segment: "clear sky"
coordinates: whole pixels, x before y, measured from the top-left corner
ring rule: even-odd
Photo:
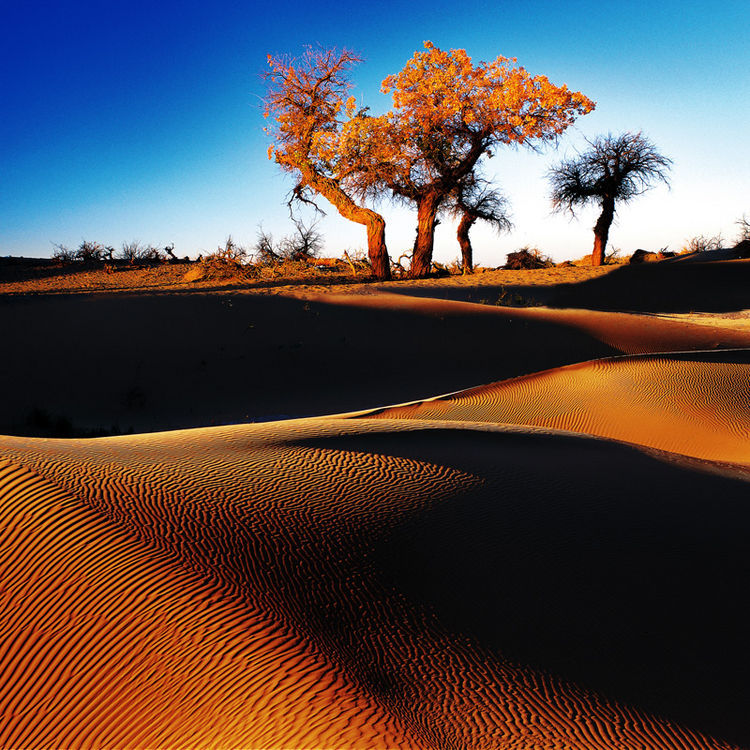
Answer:
[[[557,0],[473,2],[311,2],[263,3],[195,0],[58,2],[4,3],[0,37],[0,255],[49,256],[53,242],[75,247],[84,239],[115,246],[134,239],[161,246],[174,242],[179,256],[214,250],[230,233],[240,244],[253,245],[258,225],[279,237],[291,230],[284,199],[293,182],[267,159],[261,104],[266,54],[299,53],[307,43],[352,48],[366,59],[354,72],[357,96],[377,114],[390,108],[390,100],[378,91],[382,78],[398,71],[427,38],[442,48],[464,48],[476,61],[511,56],[531,72],[581,91],[597,102],[597,111],[580,119],[553,151],[503,150],[488,165],[511,201],[515,230],[499,237],[479,226],[472,231],[478,263],[503,264],[506,253],[531,244],[560,260],[590,253],[595,210],[584,211],[577,221],[551,215],[545,173],[549,165],[598,133],[642,130],[674,162],[671,191],[661,186],[621,209],[609,241],[627,254],[638,248],[678,247],[690,235],[723,233],[728,240],[736,234],[735,220],[750,212],[750,85],[750,1],[694,2]],[[329,256],[365,246],[364,228],[342,219],[321,200],[328,212],[321,224]],[[411,248],[416,214],[384,204],[389,249],[393,257]],[[437,228],[436,259],[449,260],[458,256],[453,226],[447,221]]]

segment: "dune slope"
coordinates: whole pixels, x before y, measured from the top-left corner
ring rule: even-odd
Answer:
[[[311,296],[310,300],[277,296],[177,294],[49,297],[0,297],[4,360],[0,372],[0,393],[13,394],[0,405],[0,433],[49,437],[87,437],[97,430],[106,434],[173,429],[331,413],[386,405],[430,396],[586,360],[620,354],[722,348],[750,347],[750,333],[662,320],[653,317],[588,311],[508,308],[388,294]]]
[[[489,422],[546,427],[620,440],[703,459],[750,465],[750,350],[726,350],[714,352],[673,353],[611,358],[553,369],[436,398],[364,413],[367,418],[405,418]]]
[[[545,748],[724,747],[750,739],[746,710],[744,630],[736,614],[746,578],[747,483],[672,463],[605,441],[446,420],[312,419],[83,441],[1,438],[4,613],[2,712],[4,747],[64,746]]]

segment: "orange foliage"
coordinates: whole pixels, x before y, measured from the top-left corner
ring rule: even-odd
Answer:
[[[299,179],[293,193],[297,199],[310,202],[307,195],[310,191],[320,194],[333,204],[343,217],[366,226],[369,260],[374,273],[380,279],[390,278],[390,269],[385,241],[385,222],[378,213],[355,202],[347,186],[348,161],[341,158],[341,138],[344,121],[354,116],[355,99],[347,95],[351,87],[347,72],[362,59],[352,52],[309,48],[299,61],[269,57],[268,91],[265,101],[265,117],[273,117],[273,124],[265,129],[275,142],[267,153],[285,170],[293,173]]]
[[[412,266],[412,276],[429,273],[436,216],[449,194],[469,177],[482,156],[491,155],[497,146],[551,140],[564,131],[578,116],[592,111],[596,104],[581,93],[553,84],[544,76],[533,76],[511,59],[500,56],[490,63],[474,64],[464,50],[443,51],[426,41],[424,51],[415,53],[398,74],[387,77],[382,83],[382,92],[392,94],[394,109],[381,117],[353,117],[343,126],[340,158],[347,163],[348,173],[357,175],[357,189],[361,194],[378,193],[387,187],[397,196],[418,205],[418,226]]]
[[[309,50],[298,66],[269,57],[271,86],[266,101],[266,115],[274,115],[276,125],[268,130],[276,142],[268,151],[283,168],[302,176],[296,194],[306,187],[322,194],[346,217],[365,224],[372,217],[355,215],[353,197],[380,196],[389,189],[397,196],[418,205],[418,232],[412,268],[414,276],[429,272],[436,215],[446,198],[470,175],[482,155],[491,155],[496,146],[554,139],[580,115],[590,112],[596,105],[583,94],[553,84],[544,76],[532,76],[513,59],[501,57],[474,65],[464,50],[443,51],[426,41],[424,51],[415,53],[400,73],[385,78],[381,91],[392,94],[394,110],[376,118],[356,111],[346,72],[361,59],[351,53]]]
[[[355,99],[346,96],[351,87],[347,72],[362,59],[347,50],[340,51],[308,48],[300,60],[296,60],[267,56],[271,72],[267,75],[268,91],[265,100],[265,117],[273,117],[274,124],[264,129],[276,142],[268,148],[268,155],[287,171],[299,171],[305,176],[313,176],[313,171],[323,177],[336,177],[342,112],[351,116]]]
[[[562,133],[578,116],[592,111],[595,104],[583,94],[552,84],[546,76],[532,76],[514,60],[500,56],[491,62],[474,65],[464,50],[443,51],[427,41],[424,52],[416,52],[399,74],[388,76],[382,83],[382,92],[392,94],[394,110],[380,117],[354,117],[344,125],[341,155],[348,159],[348,170],[368,171],[370,183],[380,179],[399,195],[416,200],[427,184],[453,182],[469,173],[483,153],[490,155],[499,144],[524,144],[531,140],[547,141]]]

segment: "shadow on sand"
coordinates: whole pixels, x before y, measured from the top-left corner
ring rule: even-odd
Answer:
[[[735,260],[685,264],[655,263],[640,265],[624,265],[604,275],[581,282],[552,285],[512,285],[482,286],[393,288],[387,290],[395,293],[496,305],[523,307],[542,305],[559,308],[578,308],[608,311],[667,313],[713,312],[729,312],[750,308],[750,260]]]

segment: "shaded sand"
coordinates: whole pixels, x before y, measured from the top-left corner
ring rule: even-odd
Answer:
[[[739,614],[746,586],[747,483],[602,440],[465,422],[367,419],[313,419],[84,441],[1,438],[3,622],[0,744],[5,747],[128,747],[717,748],[748,741],[746,628]]]
[[[555,369],[472,389],[447,396],[389,408],[362,416],[389,419],[402,418],[490,422],[546,427],[620,440],[704,459],[750,465],[750,350],[645,355],[599,360]]]
[[[575,310],[521,309],[383,294],[363,295],[320,295],[310,299],[275,296],[193,294],[156,296],[0,297],[4,360],[0,366],[0,433],[64,437],[87,436],[91,430],[140,432],[325,414],[369,408],[418,399],[577,362],[619,354],[750,346],[750,330],[690,325],[643,316]],[[68,425],[68,433],[56,429]]]
[[[544,305],[560,308],[581,308],[598,310],[683,313],[700,312],[728,312],[750,308],[750,260],[737,260],[682,262],[676,258],[660,262],[631,265],[606,266],[598,269],[553,269],[554,274],[543,270],[519,272],[506,271],[474,277],[464,277],[461,283],[448,278],[443,282],[420,282],[400,290],[394,285],[381,285],[382,290],[402,292],[412,296],[425,296],[490,304],[503,304]]]
[[[522,337],[527,348],[536,348],[540,344],[535,339],[536,329],[530,326],[544,326],[558,337],[568,337],[573,333],[582,334],[619,352],[632,354],[653,352],[742,347],[750,346],[750,330],[720,325],[720,318],[714,318],[714,325],[699,325],[683,320],[672,320],[668,317],[578,309],[555,309],[543,307],[523,308],[506,307],[439,299],[382,293],[375,295],[362,296],[329,294],[308,296],[308,298],[334,305],[362,308],[382,309],[419,312],[423,315],[441,316],[461,314],[475,316],[492,316],[505,322],[505,331],[509,330],[508,324],[516,323],[515,335]],[[484,341],[484,346],[503,345],[504,340],[496,342]],[[443,348],[454,342],[443,339]]]

